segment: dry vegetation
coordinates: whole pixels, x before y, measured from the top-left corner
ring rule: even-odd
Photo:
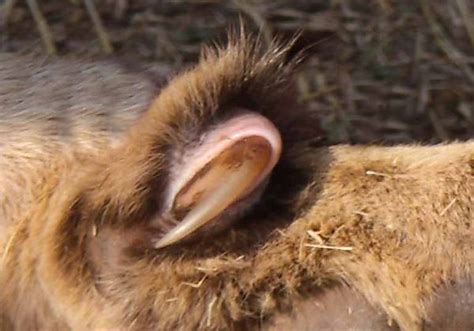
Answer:
[[[31,52],[42,54],[55,53],[59,55],[100,56],[110,52],[136,60],[177,68],[196,59],[201,43],[223,38],[227,25],[237,25],[240,16],[248,27],[261,32],[266,41],[276,34],[291,35],[302,30],[301,47],[312,46],[310,53],[297,80],[301,98],[320,114],[330,142],[368,143],[433,142],[474,137],[474,2],[467,0],[312,0],[255,0],[251,1],[185,0],[156,1],[152,0],[106,0],[98,1],[86,0],[2,0],[0,48],[4,51]]]

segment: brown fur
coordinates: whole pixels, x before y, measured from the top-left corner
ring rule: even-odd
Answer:
[[[386,314],[381,313],[381,311],[372,306],[358,293],[346,286],[338,286],[334,288],[328,287],[318,293],[312,293],[311,297],[294,303],[290,312],[278,314],[266,325],[266,329],[271,330],[313,330],[336,331],[346,330],[357,331],[365,331],[369,330],[386,331],[399,330],[398,326],[389,320]]]
[[[6,61],[0,61],[0,74],[9,76],[13,85],[0,91],[0,105],[7,118],[1,123],[0,221],[3,227],[3,262],[0,277],[0,298],[5,328],[54,330],[125,329],[224,329],[264,325],[269,317],[315,295],[313,291],[342,282],[361,294],[378,312],[386,312],[403,330],[419,329],[427,316],[424,302],[431,299],[439,286],[451,279],[464,279],[473,273],[473,242],[474,141],[435,146],[369,147],[343,146],[316,148],[311,145],[320,132],[311,132],[312,120],[299,107],[287,87],[294,63],[285,63],[285,48],[273,46],[267,51],[241,34],[226,49],[208,50],[195,68],[178,76],[151,102],[154,85],[142,75],[126,75],[119,68],[96,65],[106,76],[99,79],[107,90],[97,91],[97,77],[67,80],[67,76],[83,72],[85,63],[67,62],[62,67],[32,66],[41,73],[31,79],[27,65],[23,75],[16,73]],[[211,125],[231,115],[236,106],[257,111],[271,119],[282,133],[285,151],[260,204],[235,227],[220,235],[190,244],[161,250],[152,249],[150,221],[159,219],[161,195],[167,183],[171,151],[182,149]],[[39,86],[55,81],[73,90],[63,95],[53,95],[54,107]],[[44,100],[47,117],[39,108],[36,98]],[[74,72],[57,77],[54,68]],[[103,126],[116,117],[117,127]],[[31,104],[15,101],[25,97]],[[301,127],[301,117],[308,123]]]

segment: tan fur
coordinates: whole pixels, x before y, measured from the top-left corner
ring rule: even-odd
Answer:
[[[435,146],[369,147],[338,146],[327,148],[312,148],[312,142],[319,132],[311,132],[312,120],[299,107],[287,89],[294,64],[284,62],[286,48],[271,47],[267,52],[242,34],[222,50],[208,50],[195,68],[176,77],[149,106],[153,86],[141,75],[127,76],[115,87],[116,69],[103,71],[114,78],[107,86],[119,89],[108,102],[93,90],[83,95],[97,95],[97,100],[84,106],[88,111],[76,112],[74,100],[59,113],[85,125],[74,124],[70,137],[61,132],[51,137],[51,128],[66,126],[39,115],[35,103],[25,108],[34,109],[27,121],[1,98],[2,113],[11,114],[7,121],[0,122],[1,144],[0,201],[4,237],[0,289],[4,328],[53,330],[128,329],[233,329],[260,325],[279,311],[287,309],[326,285],[345,282],[407,331],[420,328],[425,317],[424,304],[446,280],[469,277],[473,272],[473,242],[474,141]],[[159,251],[152,249],[150,221],[159,219],[161,195],[166,185],[170,151],[183,148],[210,125],[229,115],[237,106],[260,112],[272,120],[282,133],[285,151],[260,204],[235,227],[220,235],[192,244]],[[96,125],[97,113],[105,110],[107,119],[118,118],[118,129],[102,129]],[[54,78],[55,73],[45,66],[44,75],[32,80],[24,91]],[[17,90],[5,89],[0,94],[15,99],[25,97]],[[139,96],[137,101],[129,100],[128,83]],[[81,64],[64,64],[81,72]],[[125,113],[127,99],[135,109]],[[13,82],[29,79],[20,76],[11,78]],[[23,127],[20,133],[7,129]],[[82,95],[77,89],[68,95]],[[308,124],[301,127],[301,116]]]
[[[48,175],[45,171],[56,157],[73,153],[94,154],[112,145],[117,145],[124,133],[148,107],[156,89],[144,73],[129,72],[121,66],[106,62],[91,62],[59,60],[35,59],[9,54],[0,54],[0,75],[2,82],[0,86],[0,221],[0,240],[5,233],[4,228],[12,220],[21,218],[20,213],[35,200],[35,187],[43,177]]]

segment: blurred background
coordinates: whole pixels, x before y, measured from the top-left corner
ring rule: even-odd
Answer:
[[[171,72],[197,61],[202,44],[225,39],[227,26],[238,26],[240,18],[247,28],[260,34],[267,43],[275,36],[290,37],[297,33],[302,33],[295,50],[306,49],[306,58],[296,78],[300,101],[312,109],[319,116],[330,143],[380,143],[389,144],[415,142],[431,143],[450,140],[474,138],[474,0],[255,0],[251,1],[183,0],[0,0],[0,50],[36,54],[40,56],[123,57]]]

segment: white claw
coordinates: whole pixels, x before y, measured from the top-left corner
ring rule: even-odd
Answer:
[[[217,186],[214,192],[211,192],[191,210],[181,222],[157,242],[155,248],[161,248],[172,244],[183,239],[208,222],[217,216],[231,204],[237,200],[252,184],[260,173],[256,171],[252,160],[247,160],[238,168],[232,171],[228,178],[222,178],[222,184]]]

